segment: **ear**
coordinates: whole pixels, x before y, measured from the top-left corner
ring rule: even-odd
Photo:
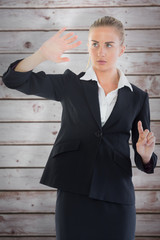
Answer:
[[[119,56],[120,57],[124,52],[126,47],[124,46],[126,45],[122,45],[120,49]]]

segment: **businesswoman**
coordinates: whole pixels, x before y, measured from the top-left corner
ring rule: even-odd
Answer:
[[[6,86],[28,94],[32,94],[61,102],[63,111],[62,112],[61,127],[52,149],[40,182],[48,186],[57,188],[56,216],[55,214],[57,240],[134,240],[136,215],[135,210],[135,194],[132,179],[132,172],[129,146],[130,132],[134,151],[134,158],[137,168],[147,173],[153,173],[158,158],[154,152],[155,142],[154,133],[150,131],[150,118],[148,94],[129,82],[121,69],[116,66],[117,60],[125,52],[124,37],[124,27],[120,21],[110,16],[105,16],[95,21],[89,29],[88,42],[88,51],[91,64],[87,71],[76,74],[68,69],[62,74],[47,74],[42,71],[37,73],[32,71],[37,65],[46,60],[50,60],[57,63],[70,61],[67,57],[61,57],[64,52],[80,45],[82,41],[77,41],[77,36],[72,32],[65,34],[66,28],[63,28],[47,41],[33,54],[26,58],[18,60],[11,64],[3,76],[3,80]]]

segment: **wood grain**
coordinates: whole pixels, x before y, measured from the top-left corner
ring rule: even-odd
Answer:
[[[144,236],[148,235],[151,236],[160,236],[160,214],[152,215],[154,214],[144,214],[146,215],[141,214],[137,214],[136,229],[136,235],[140,236]]]
[[[56,234],[55,229],[55,215],[53,214],[14,214],[10,215],[6,214],[1,214],[0,229],[1,235],[33,235],[54,235]],[[156,218],[153,214],[138,214],[137,217],[137,224],[136,235],[141,236],[145,236],[145,234],[151,236],[155,236],[160,235],[160,214],[156,214]]]
[[[3,237],[5,236],[0,236],[0,239],[5,240],[56,240],[56,237],[52,236],[53,237],[44,236],[46,237],[42,236],[34,237],[36,236],[32,237],[34,236],[25,237],[23,236],[19,236],[17,237],[13,236],[14,234],[10,237],[5,237],[7,236]],[[148,238],[144,240],[155,240],[155,237],[154,239],[152,238]],[[140,240],[139,237],[138,240]],[[145,239],[140,239],[143,240]]]
[[[68,68],[77,74],[86,70],[88,60],[87,45],[89,26],[99,17],[106,15],[116,16],[124,24],[126,49],[124,55],[118,60],[118,66],[123,70],[129,81],[148,93],[150,98],[151,121],[151,129],[157,135],[155,152],[160,158],[160,115],[159,111],[160,87],[160,0],[118,0],[114,1],[104,0],[82,0],[78,1],[70,0],[57,1],[41,0],[28,1],[24,0],[0,0],[0,7],[1,20],[0,25],[0,103],[0,127],[0,203],[0,240],[56,240],[55,221],[56,189],[39,184],[40,178],[60,127],[61,106],[57,102],[46,100],[36,96],[24,94],[6,87],[3,83],[1,77],[11,62],[28,56],[37,50],[42,43],[64,26],[64,15],[67,32],[73,30],[83,42],[78,48],[68,51],[65,55],[70,57],[70,63],[57,64],[47,61],[39,65],[34,71],[44,71],[51,74],[62,73]],[[146,174],[135,168],[133,149],[130,145],[136,197],[137,227],[135,240],[160,240],[160,162],[159,159],[154,174]]]
[[[60,123],[29,123],[25,122],[27,123],[13,123],[15,124],[9,123],[2,123],[0,126],[0,133],[1,131],[0,140],[0,144],[53,144],[60,128]]]
[[[143,237],[135,237],[135,240],[160,240],[160,237],[156,236],[154,237],[150,237],[147,236]],[[17,239],[16,238],[16,240],[17,240]]]
[[[0,112],[4,114],[0,114],[0,121],[4,121],[8,122],[13,121],[43,121],[61,121],[62,106],[59,102],[47,100],[48,101],[38,100],[30,100],[26,101],[18,100],[14,101],[14,100],[8,100],[3,101],[0,101]],[[160,103],[160,99],[150,99],[149,102],[150,102],[151,116],[151,120],[159,120],[160,118],[160,113],[159,109]]]
[[[23,237],[17,236],[19,237],[12,237],[14,236],[8,237],[0,236],[0,239],[7,240],[56,240],[56,237],[49,237],[47,236],[43,237],[44,236],[40,237],[42,236],[36,237],[27,237],[21,236]],[[160,238],[158,237],[135,237],[135,240],[160,240]]]
[[[35,237],[31,236],[27,237],[21,236],[15,237],[14,234],[9,237],[4,236],[0,236],[0,239],[5,240],[56,240],[56,237],[52,236],[53,237],[48,236],[50,237],[46,236],[45,237],[43,236],[39,236],[37,237],[33,236]],[[147,239],[149,238],[147,238],[146,240],[155,240],[155,237],[154,239],[152,238]]]
[[[57,191],[51,190],[53,191],[32,191],[26,192],[22,191],[18,192],[19,191],[4,192],[0,192],[0,200],[1,198],[0,211],[2,213],[49,213],[54,212],[55,214],[56,199],[57,195]]]
[[[143,75],[145,76],[139,75],[126,75],[130,83],[132,83],[143,90],[144,91],[148,92],[149,96],[150,97],[155,98],[160,97],[160,75]],[[2,81],[2,79],[0,76],[0,99],[41,99],[43,98],[33,95],[27,95],[17,91],[16,90],[7,88]]]
[[[30,1],[20,0],[11,0],[13,1],[5,0],[1,0],[0,3],[0,8],[46,8],[64,8],[87,7],[92,7],[99,6],[97,7],[116,6],[120,7],[123,6],[131,6],[129,7],[136,6],[149,6],[160,5],[159,1],[157,0],[146,0],[148,1],[143,0],[139,1],[140,0],[119,0],[115,1],[103,0],[96,1],[98,0],[82,0],[76,1],[72,0],[54,1],[56,0],[51,1],[47,0],[34,0]]]
[[[143,90],[144,91],[148,92],[150,98],[151,97],[160,97],[160,75],[156,76],[157,75],[149,75],[145,76],[127,76],[128,79],[130,83],[132,83]]]
[[[135,191],[136,195],[136,212],[139,213],[160,213],[160,191]]]
[[[133,171],[133,183],[136,190],[159,190],[160,188],[159,180],[159,176],[160,168],[156,168],[154,172],[154,174],[147,174],[136,168],[134,168]]]
[[[160,53],[158,52],[153,53],[149,52],[147,53],[125,53],[119,58],[117,62],[117,66],[123,70],[125,74],[134,74],[138,75],[143,74],[141,75],[147,74],[151,75],[153,74],[155,75],[160,74]],[[63,74],[66,69],[69,69],[77,74],[84,71],[85,73],[86,69],[88,60],[88,54],[65,54],[65,56],[69,57],[70,61],[66,63],[56,64],[50,61],[46,61],[38,65],[34,70],[34,72],[43,71],[44,71],[49,74],[57,73],[61,74],[62,72]],[[26,57],[30,55],[26,54],[10,54],[12,55],[5,54],[1,54],[0,57],[0,63],[1,61],[0,70],[0,75],[2,76],[6,71],[11,63],[19,59],[25,58]]]
[[[26,146],[28,145],[20,146],[22,145],[16,146],[6,146],[8,145],[0,146],[0,167],[3,168],[17,168],[21,167],[26,168],[35,168],[44,167],[47,159],[48,159],[50,151],[51,151],[53,144],[49,145],[50,146],[40,145],[41,146],[36,145],[32,146],[33,145]],[[157,155],[158,157],[157,166],[160,166],[160,145],[156,145],[155,147],[155,151],[154,151]],[[134,152],[132,147],[130,144],[130,153],[132,162],[132,166],[135,166],[134,157]]]
[[[0,219],[0,234],[3,235],[49,235],[54,234],[55,236],[55,219],[54,221],[55,215],[53,214],[17,214],[11,214],[13,215],[5,214],[6,215],[1,214]]]
[[[42,100],[35,100],[23,101],[21,100],[17,101],[12,100],[10,101],[1,101],[0,104],[0,112],[4,114],[0,114],[0,121],[51,121],[61,121],[61,117],[62,109],[61,105],[59,102],[47,100],[48,101]],[[157,117],[158,111],[156,114],[156,106],[154,106],[159,104],[160,103],[156,102],[154,103],[153,103],[155,111],[155,112],[152,113]]]
[[[0,22],[0,30],[33,30],[53,30],[58,29],[64,26],[64,21],[63,19],[65,15],[65,26],[69,29],[88,29],[89,27],[96,19],[106,15],[114,16],[118,16],[118,18],[124,25],[125,29],[131,28],[129,29],[144,28],[159,28],[160,14],[160,8],[156,7],[138,7],[140,8],[134,7],[130,8],[125,7],[117,8],[112,7],[108,8],[102,8],[91,8],[57,9],[0,9],[1,20],[2,19],[4,20]],[[23,21],[19,21],[19,19],[23,19]],[[7,20],[10,19],[10,21]]]
[[[32,123],[33,122],[25,123],[18,122],[14,123],[4,123],[0,124],[0,133],[1,131],[0,140],[0,145],[13,144],[25,145],[28,144],[53,144],[57,136],[58,132],[60,129],[60,123],[50,123],[45,122],[41,123],[40,122]],[[151,122],[151,129],[154,133],[156,138],[156,143],[159,144],[160,142],[160,134],[159,130],[160,126],[160,122]]]
[[[14,31],[10,32],[1,32],[0,45],[0,52],[3,53],[32,53],[36,51],[41,45],[41,44],[54,35],[57,31],[51,31],[45,32],[37,31],[33,31],[28,32],[24,31],[17,32]],[[151,29],[147,30],[126,30],[125,33],[125,42],[126,48],[125,52],[152,51],[160,51],[160,30],[155,30]],[[78,48],[72,49],[67,52],[76,52],[87,53],[88,51],[87,47],[88,37],[88,31],[77,31],[79,30],[73,32],[77,35],[78,35],[78,39],[82,41],[82,43]],[[70,31],[66,31],[67,34]]]
[[[29,169],[25,168],[26,169],[20,168],[21,169],[16,168],[18,169],[0,169],[0,190],[29,190],[52,190],[55,188],[51,188],[43,185],[39,183],[43,170],[38,168],[33,169]],[[143,172],[136,168],[134,168],[133,171],[133,182],[136,190],[159,190],[160,188],[160,168],[156,168],[154,174],[147,174]]]
[[[0,236],[0,239],[7,240],[56,240],[56,237],[49,237],[47,236],[43,237],[45,236],[33,237],[27,237],[21,236],[23,237],[17,236],[19,237],[12,237],[14,236],[8,237]],[[160,240],[160,238],[158,237],[135,237],[135,240]]]
[[[39,168],[40,167],[44,167],[47,160],[49,156],[49,154],[52,148],[52,145],[46,146],[44,145],[40,146],[34,145],[36,146],[27,146],[23,145],[25,146],[0,146],[0,167],[4,167],[5,168],[9,167],[10,168],[15,167],[13,168],[26,167],[35,167]]]
[[[0,197],[1,201],[0,208],[0,213],[48,213],[55,212],[57,193],[57,191],[53,190],[51,191],[8,191],[0,192]],[[136,191],[136,212],[139,213],[160,213],[160,191]]]

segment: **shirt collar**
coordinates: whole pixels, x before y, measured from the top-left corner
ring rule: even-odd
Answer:
[[[125,86],[129,87],[132,92],[133,90],[133,89],[127,78],[124,74],[122,70],[118,68],[117,68],[120,78],[119,77],[118,88],[119,89]],[[97,81],[98,85],[99,85],[99,84],[95,71],[94,71],[92,66],[90,66],[85,73],[80,79],[82,80],[86,80],[86,81],[90,80],[94,80]]]

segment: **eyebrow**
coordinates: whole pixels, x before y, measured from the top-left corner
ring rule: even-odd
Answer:
[[[112,41],[108,41],[110,42],[104,42],[107,43],[116,43]],[[94,42],[99,43],[99,42],[95,40],[90,40]]]

